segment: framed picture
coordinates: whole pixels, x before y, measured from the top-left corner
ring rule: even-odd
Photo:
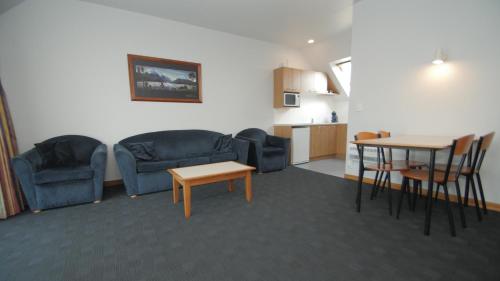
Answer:
[[[131,99],[135,101],[181,102],[198,103],[202,103],[201,88],[201,64],[189,62],[158,58],[128,54],[129,79],[130,83]]]

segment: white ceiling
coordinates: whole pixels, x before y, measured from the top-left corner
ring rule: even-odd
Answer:
[[[173,20],[230,33],[260,40],[278,43],[292,47],[299,48],[307,46],[307,39],[314,38],[318,43],[331,37],[335,34],[351,27],[352,23],[352,10],[353,0],[140,0],[82,0],[84,1]]]

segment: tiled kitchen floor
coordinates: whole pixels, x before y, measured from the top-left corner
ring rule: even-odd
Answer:
[[[301,168],[317,172],[344,178],[345,166],[345,160],[332,158],[333,159],[326,159],[311,161],[307,163],[296,165],[294,166]]]

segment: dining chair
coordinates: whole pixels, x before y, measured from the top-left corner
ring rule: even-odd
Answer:
[[[405,160],[393,160],[392,153],[392,149],[388,147],[388,157],[386,157],[385,149],[381,148],[380,151],[383,162],[388,164],[391,163],[397,166],[407,166],[410,168],[416,168],[420,169],[428,164],[418,161],[410,160],[410,150],[408,149],[405,150],[406,154]],[[376,183],[377,187],[374,192],[374,196],[376,196],[379,189],[382,191],[384,190],[386,181],[389,177],[388,173],[386,173],[386,178],[383,177],[384,173],[383,170],[380,174],[378,180],[376,177]],[[414,193],[416,197],[417,192],[422,196],[422,184],[418,181],[414,181]],[[391,132],[382,130],[378,132],[379,138],[387,138],[391,137]],[[412,204],[415,204],[416,198],[415,196]],[[384,179],[382,183],[382,178]]]
[[[438,185],[443,187],[445,198],[445,205],[448,215],[450,230],[453,237],[456,233],[453,216],[450,204],[448,189],[448,182],[454,182],[455,184],[458,204],[462,226],[465,228],[466,226],[465,216],[464,212],[458,179],[467,155],[474,140],[474,135],[473,134],[454,139],[453,141],[445,170],[443,171],[439,171],[435,170],[433,180]],[[425,170],[412,169],[401,171],[401,174],[403,178],[400,196],[396,218],[399,219],[403,198],[405,194],[410,195],[409,186],[409,180],[428,181],[429,179],[429,172]],[[459,159],[456,171],[452,171],[452,164],[455,158]],[[432,197],[432,194],[427,195]]]
[[[381,151],[383,149],[377,148],[377,159],[376,164],[370,164],[364,165],[363,169],[367,171],[377,172],[376,173],[372,188],[370,199],[373,199],[375,193],[378,186],[377,179],[381,173],[386,173],[387,184],[388,190],[388,194],[389,214],[392,215],[392,195],[391,180],[390,171],[402,171],[410,169],[405,163],[399,162],[391,163],[393,162],[386,163],[383,158]],[[355,140],[366,140],[379,138],[381,136],[377,133],[371,132],[360,132],[355,135]],[[360,151],[365,148],[357,144],[358,154],[363,155],[365,154]],[[386,181],[384,181],[385,186]]]
[[[481,180],[480,171],[486,152],[489,148],[495,135],[495,131],[487,134],[480,137],[476,145],[475,153],[472,155],[473,148],[471,147],[469,155],[469,162],[467,166],[462,167],[460,174],[466,178],[466,184],[464,196],[464,206],[467,207],[468,205],[469,192],[469,188],[472,188],[473,198],[475,204],[476,212],[479,222],[482,218],[480,207],[478,200],[476,188],[475,187],[474,176],[476,177],[478,184],[479,193],[481,197],[483,213],[487,215],[487,207]],[[446,165],[436,165],[436,170],[440,171],[444,171]],[[451,170],[456,172],[459,168],[455,165],[452,165]],[[435,194],[436,200],[438,196],[438,188]]]

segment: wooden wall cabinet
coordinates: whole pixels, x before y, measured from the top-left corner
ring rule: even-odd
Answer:
[[[327,93],[329,89],[328,85],[329,85],[328,81],[329,79],[326,73],[322,72],[312,71],[308,70],[302,72],[301,81],[303,93],[313,93],[311,94],[320,93]]]
[[[302,70],[298,69],[290,68],[286,67],[282,67],[274,70],[274,108],[283,108],[283,92],[291,92],[300,93],[302,90],[301,82]]]

